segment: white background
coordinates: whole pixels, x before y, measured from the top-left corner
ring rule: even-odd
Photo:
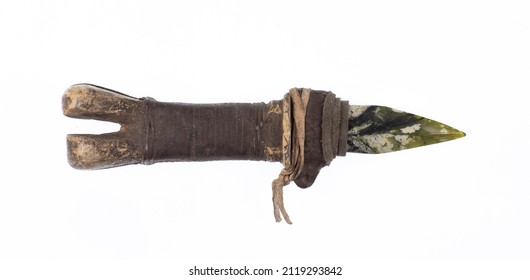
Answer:
[[[344,267],[342,279],[528,279],[530,275],[530,184],[528,173],[530,66],[530,8],[526,1],[147,1],[1,1],[0,8],[1,175],[0,196],[0,279],[185,279],[191,267],[247,266],[280,269],[284,266],[323,265]],[[139,97],[148,95],[160,101],[199,102],[255,102],[279,99],[293,86],[329,90],[353,104],[380,104],[415,113],[449,124],[466,132],[468,137],[447,143],[384,155],[347,155],[323,170],[313,187],[302,191],[293,184],[285,188],[285,202],[295,225],[277,224],[273,220],[270,184],[282,167],[280,163],[250,162],[169,163],[94,171],[73,170],[66,162],[66,133],[100,133],[117,129],[117,125],[65,118],[61,110],[61,95],[72,83],[93,83]]]

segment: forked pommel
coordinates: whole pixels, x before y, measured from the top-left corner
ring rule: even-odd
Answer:
[[[67,134],[67,151],[68,161],[71,166],[78,169],[98,169],[138,163],[142,162],[146,136],[143,130],[144,125],[142,116],[145,112],[144,100],[128,96],[118,92],[88,84],[80,84],[69,87],[64,94],[62,100],[63,114],[69,117],[85,119],[91,119],[119,123],[121,127],[120,131],[98,135],[86,134]]]

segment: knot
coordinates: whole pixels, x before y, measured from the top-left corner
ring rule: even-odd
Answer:
[[[283,162],[284,167],[277,178],[272,182],[274,213],[276,221],[279,222],[284,218],[288,224],[292,224],[285,209],[283,199],[283,187],[296,179],[303,169],[304,161],[305,120],[308,102],[311,90],[303,88],[301,92],[296,88],[292,88],[284,97],[283,102],[283,120],[282,124],[283,134],[282,136]]]

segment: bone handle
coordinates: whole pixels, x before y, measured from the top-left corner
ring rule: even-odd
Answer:
[[[238,159],[243,160],[256,160],[281,161],[281,122],[282,116],[281,101],[272,101],[266,104],[260,103],[193,104],[158,102],[150,98],[136,98],[108,89],[86,84],[71,86],[63,95],[63,114],[70,117],[94,119],[119,123],[122,128],[117,132],[98,135],[84,134],[71,134],[67,136],[67,149],[68,161],[72,167],[80,169],[99,169],[139,163],[148,164],[164,161],[197,161]]]

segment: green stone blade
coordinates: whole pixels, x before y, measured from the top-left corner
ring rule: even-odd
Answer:
[[[365,106],[351,105],[348,127],[348,152],[377,154],[403,150],[453,140],[465,136],[465,133],[442,123],[423,117],[384,106]]]

